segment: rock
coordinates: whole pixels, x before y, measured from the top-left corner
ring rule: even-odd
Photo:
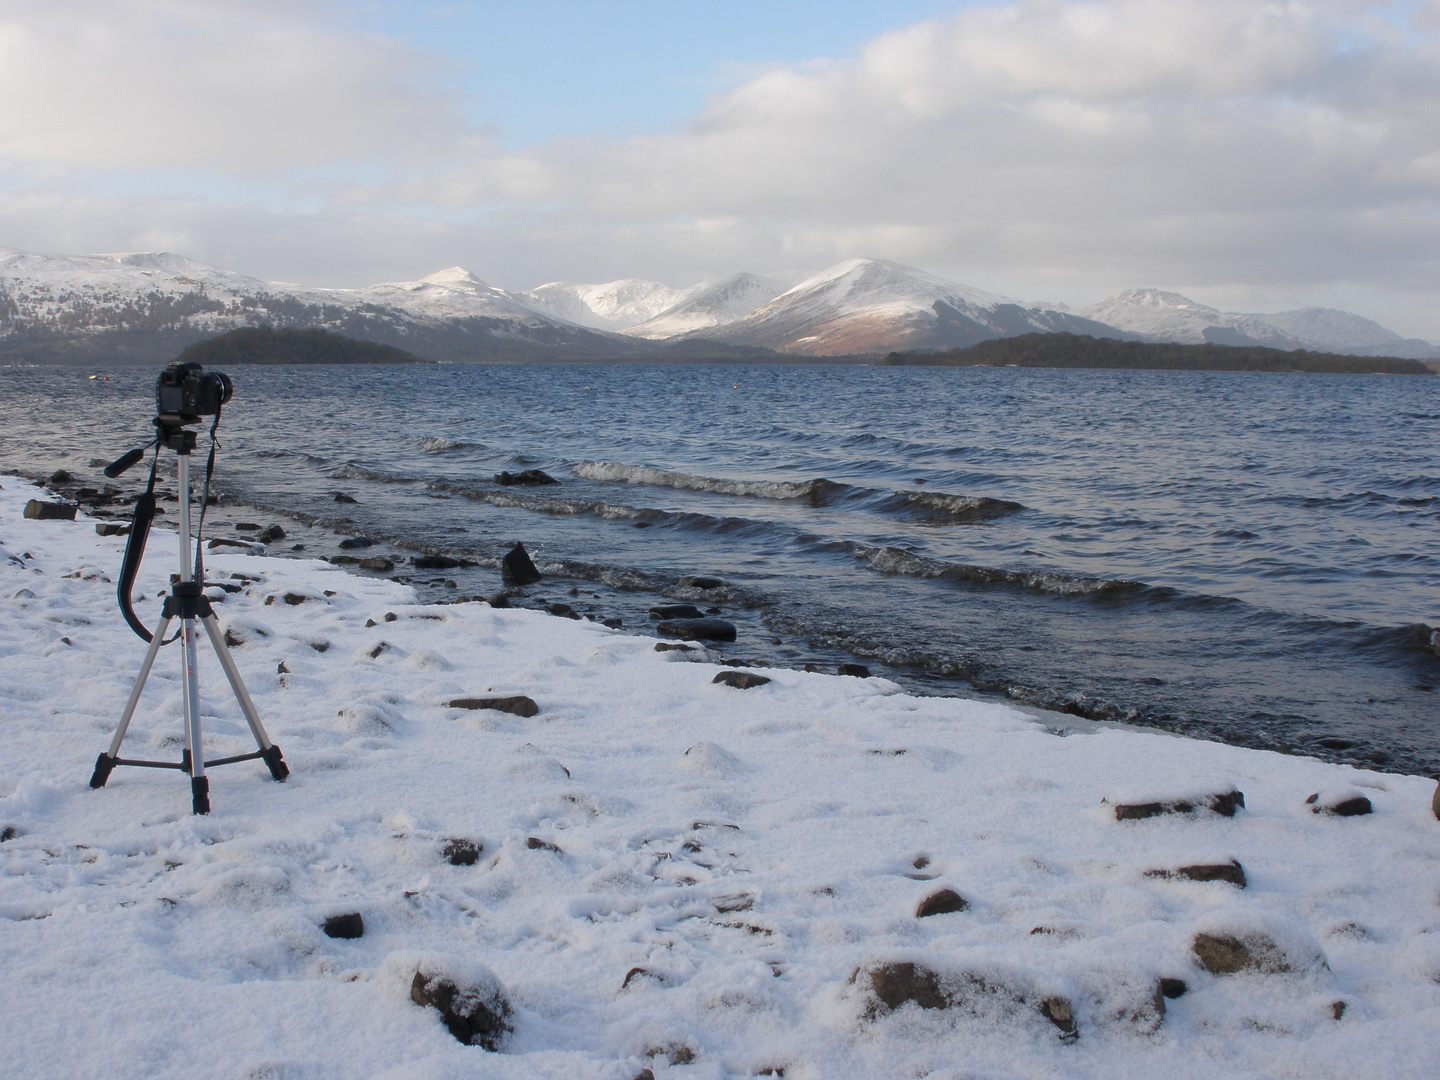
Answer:
[[[422,970],[416,971],[411,988],[411,999],[420,1006],[436,1008],[450,1033],[464,1045],[479,1045],[492,1052],[497,1050],[503,1038],[513,1030],[510,1023],[512,1009],[498,980],[487,971],[483,986],[461,986],[445,975],[428,975]]]
[[[355,504],[359,501],[347,494],[340,492],[334,492],[334,500],[336,503]]]
[[[1342,1000],[1336,1000],[1331,1005],[1331,1014],[1333,1019],[1338,1022],[1342,1020],[1347,1010],[1347,1003]]]
[[[258,542],[269,544],[286,537],[285,531],[278,524],[272,524],[261,531],[257,537]]]
[[[431,554],[412,557],[412,563],[418,569],[450,569],[464,567],[472,567],[477,564],[469,561],[442,555]]]
[[[305,603],[309,599],[306,595],[290,592],[283,594],[283,599],[286,604],[292,606],[297,606]]]
[[[506,593],[500,592],[491,596],[486,599],[486,603],[493,608],[507,608],[511,607],[510,599]]]
[[[1163,977],[1159,979],[1158,989],[1163,998],[1177,999],[1185,994],[1188,988],[1186,983],[1181,979],[1169,977]]]
[[[923,899],[917,907],[916,912],[916,918],[924,918],[941,914],[965,911],[969,906],[967,901],[952,889],[945,888],[931,894]]]
[[[32,499],[25,504],[23,514],[26,519],[39,520],[74,520],[78,507],[71,504],[43,501]]]
[[[500,711],[527,718],[537,715],[539,711],[538,706],[534,700],[524,694],[492,697],[464,697],[452,699],[448,703],[450,707],[472,710],[491,710]]]
[[[233,527],[236,531],[258,531],[262,528],[258,523],[244,522],[236,522]]]
[[[850,676],[864,678],[869,678],[871,674],[868,668],[863,665],[852,663],[845,663],[838,666],[837,673],[843,676]]]
[[[721,684],[740,689],[747,689],[764,685],[772,681],[770,678],[745,671],[733,670],[728,670],[717,673],[711,684]]]
[[[206,545],[207,549],[212,550],[223,547],[230,547],[242,549],[246,551],[256,551],[255,545],[250,542],[221,537],[210,539]]]
[[[1432,812],[1437,819],[1440,819],[1440,781],[1437,781],[1437,787],[1432,799],[1432,805],[1431,803]]]
[[[0,833],[0,842],[5,842],[15,838],[19,834],[17,830],[14,826],[6,826]]]
[[[527,838],[527,848],[531,850],[542,850],[563,855],[561,848],[553,843],[549,842],[537,837],[532,836]]]
[[[452,838],[447,840],[442,854],[450,864],[456,866],[464,866],[475,865],[484,845],[462,838]]]
[[[337,939],[357,939],[363,936],[364,930],[363,917],[358,913],[351,913],[328,917],[323,924],[323,932],[329,937]]]
[[[1059,1029],[1062,1041],[1072,1041],[1078,1037],[1071,1000],[1058,996],[1048,996],[1033,1006],[1025,991],[998,984],[989,976],[972,973],[959,973],[945,977],[923,965],[911,962],[892,962],[856,969],[849,981],[872,994],[876,1005],[890,1012],[912,1002],[924,1009],[944,1009],[962,1007],[971,1002],[1008,1002],[1021,1008],[1032,1007]],[[880,1010],[872,1007],[871,1017]]]
[[[634,981],[638,979],[649,979],[663,984],[666,980],[660,974],[639,966],[630,968],[623,979],[621,989],[626,989]]]
[[[1244,889],[1247,885],[1246,875],[1240,863],[1235,859],[1227,863],[1213,864],[1199,864],[1181,867],[1174,871],[1161,869],[1145,871],[1145,877],[1169,879],[1177,878],[1199,882],[1223,881]]]
[[[552,603],[547,606],[547,611],[554,616],[569,618],[575,620],[581,619],[581,617],[570,605],[562,603]]]
[[[373,546],[373,541],[365,536],[361,535],[348,538],[340,542],[339,547],[343,550],[351,550],[361,548],[367,548]]]
[[[517,543],[501,560],[501,576],[503,584],[522,586],[535,583],[541,580],[541,575],[522,543]]]
[[[1062,1041],[1072,1041],[1079,1036],[1073,1017],[1072,1003],[1067,999],[1059,996],[1045,999],[1040,1005],[1040,1012],[1060,1030]],[[1163,1002],[1161,1008],[1163,1012]]]
[[[369,655],[372,659],[376,659],[391,647],[387,642],[382,641],[369,651]]]
[[[1116,820],[1130,820],[1143,819],[1168,814],[1190,814],[1207,811],[1227,817],[1233,817],[1237,810],[1245,806],[1244,794],[1235,789],[1225,792],[1221,792],[1199,797],[1138,804],[1114,804]]]
[[[1318,791],[1307,798],[1304,803],[1311,806],[1313,813],[1344,817],[1367,815],[1373,813],[1373,806],[1369,798],[1363,795],[1351,795],[1345,797],[1322,799]]]
[[[112,536],[127,535],[131,530],[131,526],[117,522],[98,522],[95,527],[96,535],[105,536]]]
[[[108,465],[110,462],[103,458],[91,458],[88,463],[88,467],[94,469],[102,469]]]
[[[601,624],[607,628],[616,629],[621,629],[623,626],[623,620],[617,617],[603,619]]]
[[[69,472],[63,469],[59,469],[52,473],[48,479],[48,483],[55,484],[63,484],[71,482],[73,478]]]
[[[703,618],[703,612],[692,604],[679,604],[677,605],[657,605],[649,608],[649,614],[651,618],[664,620],[687,619],[698,619]]]
[[[398,620],[398,615],[392,611],[386,611],[383,616],[383,621],[387,623],[392,623]]]
[[[330,557],[328,561],[334,565],[358,565],[361,560],[357,556],[338,555]]]
[[[735,641],[737,636],[736,627],[731,623],[717,618],[689,618],[662,621],[656,625],[657,632],[664,636],[697,640]]]
[[[679,583],[679,587],[697,589],[706,591],[725,587],[727,583],[722,579],[712,577],[696,576],[688,576],[682,578]]]
[[[511,473],[505,470],[494,476],[494,482],[503,486],[520,486],[559,485],[560,481],[537,469],[528,469],[517,473]]]
[[[915,963],[904,962],[881,965],[867,972],[870,989],[886,1008],[893,1011],[909,1001],[924,1009],[945,1009],[953,1003],[942,989],[936,972]]]
[[[1192,943],[1192,950],[1203,968],[1214,975],[1233,974],[1249,970],[1267,974],[1283,974],[1293,970],[1284,952],[1274,940],[1260,933],[1247,934],[1244,938],[1198,933]]]
[[[679,643],[661,642],[657,642],[653,651],[660,652],[678,651],[681,652],[699,652],[698,647]]]
[[[360,559],[358,565],[361,569],[382,572],[388,572],[394,569],[394,564],[390,559],[381,557]]]

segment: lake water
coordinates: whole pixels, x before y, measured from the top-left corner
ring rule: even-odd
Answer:
[[[234,368],[235,399],[224,411],[217,485],[229,499],[211,512],[206,535],[234,536],[237,520],[280,521],[306,555],[335,555],[341,535],[363,533],[394,559],[422,550],[470,558],[480,566],[437,574],[398,568],[434,599],[498,591],[498,558],[522,540],[547,576],[519,604],[558,602],[646,630],[648,606],[667,598],[718,608],[741,628],[726,657],[794,666],[855,661],[922,692],[998,696],[1092,718],[1118,719],[1407,772],[1440,771],[1440,485],[1440,378],[1287,374],[794,366],[475,366]],[[156,368],[113,368],[106,382],[66,368],[0,367],[0,466],[38,476],[61,466],[101,483],[89,459],[114,456],[147,437]],[[557,487],[501,488],[493,473],[539,467],[563,482]],[[725,589],[700,594],[677,583],[695,573],[725,578]],[[144,481],[139,467],[121,481],[131,491]]]

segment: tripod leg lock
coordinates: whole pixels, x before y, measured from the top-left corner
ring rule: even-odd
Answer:
[[[283,782],[289,774],[289,767],[284,761],[280,748],[273,744],[261,753],[261,757],[265,762],[274,780]]]
[[[116,764],[116,759],[103,752],[97,758],[94,771],[88,785],[93,789],[104,788],[109,776]]]
[[[207,776],[192,777],[191,783],[192,787],[192,795],[193,813],[197,815],[205,815],[210,812],[209,791],[209,781]]]

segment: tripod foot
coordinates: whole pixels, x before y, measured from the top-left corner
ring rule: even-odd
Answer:
[[[117,760],[102,752],[97,758],[94,771],[88,785],[93,789],[98,789],[104,787]]]
[[[193,813],[197,815],[204,815],[210,812],[208,777],[201,776],[192,778],[192,789]]]
[[[274,780],[283,782],[289,774],[289,767],[284,761],[279,747],[272,744],[261,756],[267,765]]]

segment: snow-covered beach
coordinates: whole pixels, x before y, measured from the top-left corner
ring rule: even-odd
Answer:
[[[656,652],[654,640],[590,623],[478,603],[420,606],[410,587],[314,561],[208,551],[209,579],[240,587],[216,606],[250,690],[293,775],[276,785],[257,761],[214,770],[209,817],[190,815],[187,783],[176,773],[121,769],[97,792],[85,783],[111,735],[143,651],[115,610],[113,583],[124,539],[97,537],[92,521],[26,521],[22,505],[43,492],[8,476],[0,489],[0,1012],[6,1074],[18,1077],[589,1077],[781,1075],[788,1077],[1433,1077],[1440,1055],[1440,825],[1430,807],[1435,782],[1105,725],[1059,736],[1030,714],[1003,705],[910,696],[889,682],[767,668],[768,683],[743,690],[712,682],[721,668],[701,650]],[[461,1044],[410,992],[419,969],[503,985],[512,1029],[495,1052]],[[132,754],[178,760],[181,732],[177,649],[163,650],[126,745]],[[248,729],[212,655],[201,651],[202,709],[210,757],[253,750]],[[1242,790],[1244,809],[1117,820],[1115,805],[1205,799]],[[161,593],[175,564],[173,534],[156,531],[136,596]],[[1205,970],[1196,937],[1248,944],[1253,965],[1231,975]],[[451,707],[457,698],[528,695],[537,715]],[[1246,882],[1191,880],[1181,869],[1234,863]],[[326,937],[325,919],[355,912],[364,920],[360,939]],[[922,903],[948,888],[964,909],[917,918]],[[1314,810],[1361,795],[1375,812],[1350,818]],[[452,865],[457,840],[478,848],[473,864]]]

